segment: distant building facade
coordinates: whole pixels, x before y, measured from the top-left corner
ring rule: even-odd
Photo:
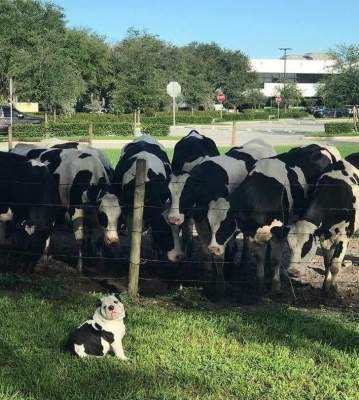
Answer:
[[[317,93],[317,83],[327,75],[334,72],[335,61],[329,57],[327,53],[308,53],[304,55],[288,55],[286,59],[286,82],[295,82],[304,97],[316,97]],[[279,59],[251,59],[252,68],[259,76],[262,87],[262,93],[267,97],[275,97],[279,88],[283,85],[284,75],[284,58]]]

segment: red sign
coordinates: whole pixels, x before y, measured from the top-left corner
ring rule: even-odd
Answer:
[[[275,100],[277,104],[280,104],[282,101],[282,97],[278,96],[274,98],[276,99]]]
[[[225,97],[224,93],[219,93],[217,96],[217,100],[219,103],[223,103],[225,101]]]

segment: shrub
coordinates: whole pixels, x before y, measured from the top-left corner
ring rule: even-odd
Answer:
[[[326,134],[331,135],[351,133],[355,134],[354,124],[351,122],[329,122],[331,123],[326,123],[324,124],[325,132]]]
[[[154,136],[168,136],[169,134],[170,128],[170,124],[160,124],[142,123],[141,126],[143,132],[148,133]]]

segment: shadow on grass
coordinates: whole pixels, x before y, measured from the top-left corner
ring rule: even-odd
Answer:
[[[226,327],[226,334],[235,338],[242,342],[255,341],[262,344],[269,343],[286,346],[294,350],[302,350],[307,348],[308,351],[316,353],[318,351],[326,353],[331,349],[333,349],[350,354],[359,352],[359,335],[354,329],[350,329],[344,321],[336,319],[327,315],[314,314],[314,311],[307,312],[293,308],[288,308],[281,306],[276,307],[259,307],[257,310],[241,312],[241,325],[240,327],[233,323],[228,323]]]

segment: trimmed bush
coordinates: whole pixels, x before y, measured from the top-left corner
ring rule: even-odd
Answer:
[[[170,124],[153,124],[145,122],[147,123],[141,123],[142,132],[148,133],[152,135],[153,136],[168,136],[169,134],[170,128]]]
[[[331,123],[326,123],[324,124],[325,132],[326,134],[331,135],[336,135],[345,134],[349,133],[356,134],[354,127],[354,124],[351,122],[329,122]]]
[[[58,137],[63,137],[76,136],[83,137],[88,135],[89,124],[81,123],[83,124],[75,123],[50,123],[47,128],[45,125],[15,125],[13,131],[14,137],[21,139],[25,138]],[[110,123],[94,124],[94,134],[106,136],[114,135],[119,136],[131,136],[133,133],[133,125],[129,123]]]

